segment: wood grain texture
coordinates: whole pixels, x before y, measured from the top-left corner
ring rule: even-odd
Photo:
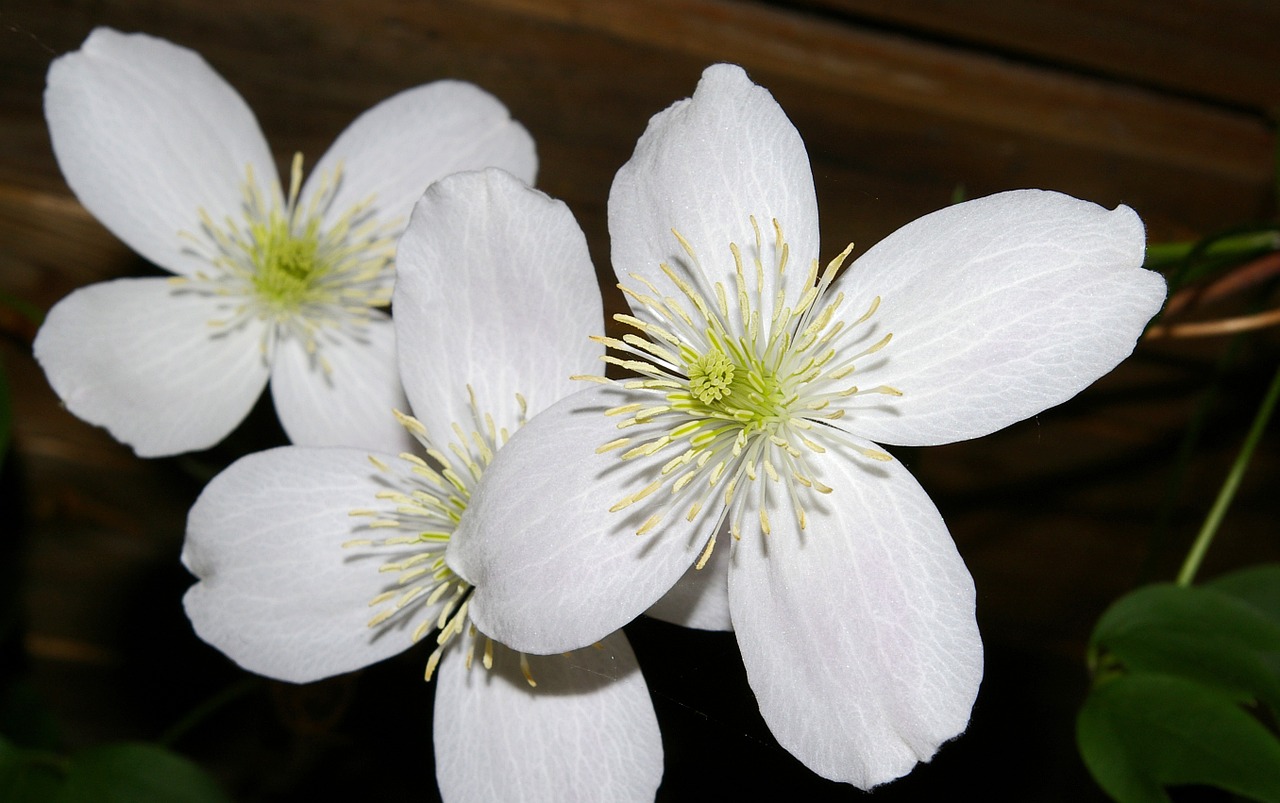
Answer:
[[[1255,119],[1137,90],[1130,86],[1053,71],[979,53],[958,51],[912,40],[902,35],[865,31],[830,20],[809,18],[769,6],[718,0],[655,0],[641,4],[624,0],[490,0],[495,7],[549,19],[580,29],[603,32],[621,39],[714,60],[734,61],[771,74],[780,74],[854,98],[861,98],[1015,132],[1033,133],[1050,141],[1095,148],[1241,178],[1254,177],[1270,160],[1268,131]]]
[[[917,0],[905,3],[888,0],[784,0],[793,9],[828,12],[845,21],[889,25],[918,36],[943,37],[953,43],[1131,83],[1145,85],[1165,92],[1274,115],[1280,105],[1280,71],[1275,70],[1275,33],[1280,27],[1280,5],[1262,0],[1183,0],[1155,3],[1144,0],[998,0],[976,4],[962,0]]]

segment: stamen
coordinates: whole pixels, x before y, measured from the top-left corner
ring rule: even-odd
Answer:
[[[499,428],[493,415],[481,412],[473,389],[468,385],[470,421],[455,423],[450,429],[454,440],[438,446],[424,424],[408,414],[395,412],[396,419],[421,445],[427,458],[408,452],[399,455],[395,463],[371,454],[368,460],[383,475],[380,480],[388,485],[373,494],[379,505],[349,510],[359,529],[396,531],[386,538],[352,538],[343,547],[358,549],[393,549],[397,551],[375,569],[380,573],[397,575],[387,589],[373,597],[368,606],[378,609],[367,623],[370,628],[381,628],[393,620],[417,619],[409,637],[415,644],[436,629],[436,646],[428,658],[423,677],[431,679],[448,644],[461,633],[472,632],[468,653],[474,649],[474,627],[470,625],[468,611],[471,585],[453,573],[444,560],[445,549],[467,506],[472,489],[507,436],[506,428]],[[514,394],[518,426],[523,424],[527,415],[527,403],[522,395]],[[492,665],[492,645],[486,645],[486,665]]]
[[[628,445],[632,439],[624,437],[625,438],[620,438],[602,445],[595,450],[597,454],[602,454]]]
[[[695,565],[695,570],[702,570],[709,560],[716,542],[716,535],[713,529],[706,545],[700,555]]]
[[[696,244],[672,229],[682,255],[657,267],[678,293],[673,298],[644,276],[631,274],[634,286],[619,285],[628,298],[651,314],[653,321],[620,314],[613,318],[634,331],[619,338],[598,338],[618,356],[606,355],[604,361],[639,376],[618,384],[645,397],[606,411],[621,429],[664,422],[665,429],[640,441],[622,436],[597,447],[597,453],[617,452],[623,461],[651,456],[665,449],[678,450],[641,489],[625,496],[609,508],[615,512],[637,506],[647,514],[637,534],[650,533],[675,505],[689,522],[697,519],[708,500],[719,498],[730,533],[738,539],[748,523],[767,535],[771,529],[770,506],[777,495],[772,486],[785,488],[800,529],[807,525],[806,499],[831,492],[808,462],[825,453],[833,440],[872,460],[891,460],[890,454],[853,443],[831,424],[857,412],[847,400],[866,394],[899,397],[902,391],[886,384],[862,390],[847,380],[857,374],[856,361],[887,350],[893,334],[882,333],[874,343],[848,355],[842,347],[856,328],[874,318],[882,300],[877,295],[853,321],[841,316],[845,295],[829,291],[853,249],[852,243],[821,268],[817,259],[806,260],[807,280],[788,297],[786,274],[791,256],[781,223],[773,218],[771,264],[765,264],[765,236],[755,216],[750,217],[752,238],[744,247],[733,241],[726,245],[733,262],[732,285],[707,278]],[[711,537],[695,565],[705,565],[715,542]]]
[[[320,336],[323,331],[346,338],[362,336],[373,309],[389,305],[395,244],[404,221],[377,217],[376,198],[367,198],[325,222],[337,192],[343,167],[313,177],[315,191],[310,193],[306,205],[300,204],[304,160],[299,152],[291,160],[288,192],[282,196],[278,183],[267,186],[259,181],[251,165],[246,166],[239,218],[229,216],[217,222],[203,209],[196,210],[197,230],[177,233],[187,252],[202,260],[207,266],[175,287],[174,292],[197,293],[226,301],[219,304],[220,316],[209,321],[216,328],[232,328],[252,319],[268,322],[258,347],[266,360],[272,359],[277,341],[294,337],[304,348],[318,370],[331,374],[331,362],[320,347],[334,338]]]

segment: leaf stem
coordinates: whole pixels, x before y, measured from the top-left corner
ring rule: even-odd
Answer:
[[[1280,249],[1280,229],[1271,224],[1225,234],[1204,240],[1151,244],[1147,245],[1144,267],[1158,269],[1185,259],[1194,254],[1216,257],[1234,256],[1245,257]]]
[[[1280,394],[1280,368],[1279,366],[1259,407],[1244,443],[1222,486],[1216,499],[1177,577],[1177,585],[1185,587],[1190,585],[1228,508],[1233,500],[1253,453],[1265,430]]]

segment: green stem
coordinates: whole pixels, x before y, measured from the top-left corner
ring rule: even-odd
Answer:
[[[1265,430],[1280,394],[1280,369],[1279,367],[1255,416],[1253,423],[1242,447],[1184,563],[1176,581],[1179,586],[1186,587],[1190,585],[1237,490],[1247,468],[1253,452]]]
[[[1273,225],[1260,228],[1223,236],[1211,242],[1202,249],[1201,256],[1223,257],[1228,256],[1239,256],[1244,257],[1280,248],[1280,234]],[[1200,248],[1203,241],[1187,241],[1184,242],[1148,244],[1144,266],[1154,269],[1183,260]]]
[[[1183,493],[1185,484],[1208,421],[1223,392],[1222,388],[1227,376],[1239,358],[1247,335],[1239,334],[1232,338],[1215,363],[1205,390],[1195,404],[1195,410],[1183,432],[1158,516],[1149,538],[1149,546],[1139,575],[1146,582],[1151,582],[1161,563],[1169,541],[1167,536]]]

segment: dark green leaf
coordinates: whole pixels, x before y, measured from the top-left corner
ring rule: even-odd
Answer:
[[[1280,565],[1270,564],[1250,568],[1227,575],[1206,583],[1205,587],[1227,594],[1248,604],[1261,614],[1280,627]],[[1262,658],[1270,667],[1273,673],[1280,678],[1280,650],[1262,654]],[[1280,708],[1273,703],[1273,715],[1280,716]]]
[[[1280,564],[1266,564],[1249,568],[1216,578],[1204,584],[1205,587],[1228,594],[1249,604],[1280,626]]]
[[[1187,679],[1155,674],[1134,673],[1115,678],[1093,688],[1077,721],[1077,743],[1086,765],[1104,791],[1122,803],[1169,803],[1163,787],[1195,784],[1214,786],[1267,803],[1280,803],[1280,743],[1268,730],[1221,692]]]
[[[0,799],[9,803],[47,803],[58,799],[65,771],[65,765],[62,760],[50,753],[20,748],[0,738]]]
[[[159,746],[139,743],[129,743],[95,747],[77,753],[72,757],[60,801],[64,803],[134,803],[141,801],[160,803],[225,803],[228,799],[210,777],[194,763]]]
[[[1246,602],[1214,588],[1195,588],[1164,584],[1143,587],[1121,598],[1107,610],[1097,624],[1091,642],[1091,652],[1108,656],[1129,671],[1158,673],[1186,678],[1229,694],[1239,702],[1264,701],[1275,711],[1280,711],[1280,676],[1276,659],[1280,654],[1280,623],[1273,621]]]

